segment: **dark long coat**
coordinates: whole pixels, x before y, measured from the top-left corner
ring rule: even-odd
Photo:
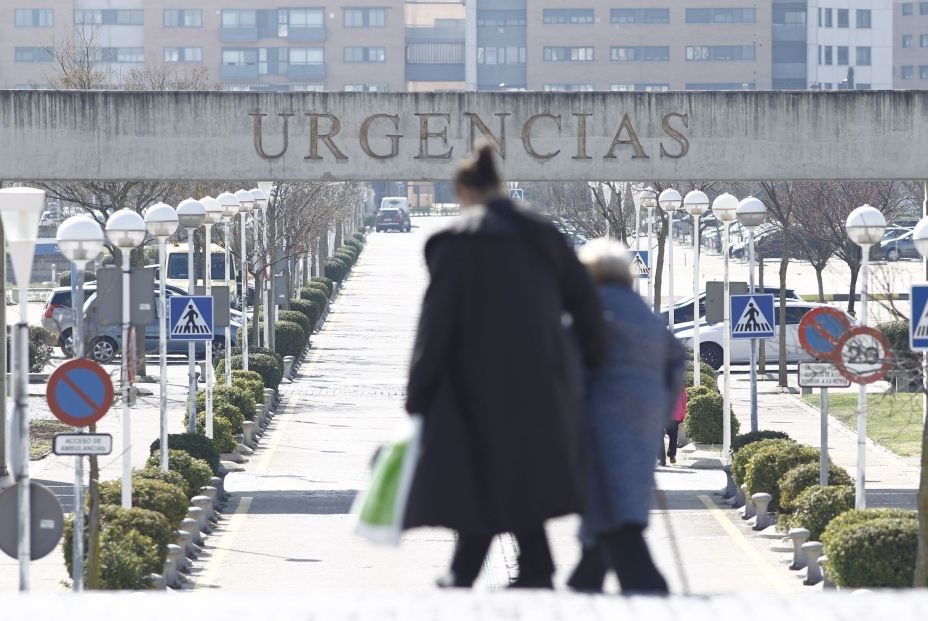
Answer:
[[[427,243],[425,252],[431,279],[422,308],[408,386],[407,411],[425,416],[423,451],[413,480],[405,526],[434,525],[480,535],[537,527],[546,519],[582,510],[585,485],[579,443],[582,420],[582,362],[595,366],[605,355],[605,330],[598,295],[587,273],[561,235],[544,219],[502,199],[469,209],[451,228],[435,235]],[[565,313],[573,319],[571,332],[565,324]]]

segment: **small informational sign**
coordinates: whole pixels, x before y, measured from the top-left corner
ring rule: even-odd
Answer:
[[[209,296],[171,296],[170,304],[169,339],[179,341],[212,341],[214,337],[213,308],[213,298]]]
[[[98,364],[90,360],[80,358],[65,362],[56,369],[49,379],[46,391],[47,402],[52,413],[62,422],[75,427],[86,427],[100,420],[108,411],[113,401],[114,389],[108,373]]]
[[[107,455],[112,453],[112,435],[99,433],[97,434],[58,434],[54,436],[53,450],[54,454],[62,456]]]
[[[517,202],[524,201],[524,189],[520,188],[513,188],[509,190],[509,196],[510,200]]]
[[[731,339],[768,339],[774,337],[774,294],[731,295],[731,314],[732,320]]]
[[[814,362],[801,362],[798,366],[798,383],[800,387],[813,388],[845,388],[850,386],[848,379],[843,376],[835,363],[826,361],[818,361]]]
[[[891,347],[885,336],[878,329],[867,327],[855,327],[845,333],[838,345],[840,359],[837,363],[840,372],[851,382],[862,384],[872,383],[881,379],[890,368],[890,362],[893,356]]]
[[[910,299],[911,303],[910,342],[911,349],[917,351],[928,351],[928,284],[912,285]]]
[[[799,341],[804,350],[810,355],[820,360],[836,360],[838,356],[838,343],[851,326],[850,320],[840,310],[828,307],[821,307],[808,312],[802,317],[798,329]]]
[[[637,250],[633,249],[628,251],[629,253],[631,272],[634,277],[642,279],[646,279],[650,278],[651,272],[649,258],[651,253],[647,250]]]

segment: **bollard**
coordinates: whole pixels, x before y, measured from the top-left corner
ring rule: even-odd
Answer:
[[[260,429],[265,426],[265,408],[263,404],[257,404],[256,407],[255,417],[255,421]]]
[[[228,496],[224,490],[223,479],[215,476],[210,478],[210,485],[218,490],[218,498],[221,503],[228,499]]]
[[[726,486],[722,492],[723,499],[730,499],[737,496],[738,488],[734,481],[731,471],[731,466],[728,465],[723,466],[723,471],[726,476]]]
[[[774,520],[772,519],[772,515],[768,510],[769,504],[773,498],[770,494],[761,492],[752,495],[751,499],[756,511],[756,519],[755,524],[752,528],[756,531],[762,531],[774,524]]]
[[[219,493],[217,488],[211,485],[203,486],[200,489],[201,494],[210,498],[212,502],[213,512],[218,518],[220,506]]]
[[[200,533],[207,534],[210,532],[210,528],[206,513],[202,508],[195,506],[190,506],[188,509],[188,517],[194,520]],[[201,542],[202,540],[202,534],[201,536]]]
[[[266,388],[264,389],[265,401],[265,407],[267,412],[272,413],[274,409],[274,400],[276,392],[274,389]]]
[[[205,524],[209,530],[203,532],[210,532],[211,528],[211,524],[214,520],[214,516],[212,507],[213,503],[212,499],[210,497],[203,495],[193,496],[190,501],[192,505],[201,509],[204,511],[206,518]]]
[[[191,543],[194,553],[191,558],[196,558],[200,551],[199,546],[204,542],[200,532],[198,520],[190,517],[182,519],[180,526],[181,529],[189,533],[191,537]],[[203,512],[199,508],[191,507],[190,510],[194,510],[198,512]]]
[[[809,540],[810,534],[810,530],[803,528],[795,528],[789,530],[787,536],[792,541],[793,547],[793,559],[792,564],[788,567],[792,570],[800,570],[806,567],[806,557],[802,550],[802,546]]]
[[[193,542],[193,538],[190,532],[181,529],[176,531],[175,532],[175,537],[176,545],[180,546],[184,551],[186,558],[195,559],[198,554],[198,550]],[[177,568],[181,571],[189,574],[189,567],[185,562],[184,566]]]
[[[283,356],[284,369],[283,376],[290,380],[295,360],[295,356]]]
[[[248,420],[242,422],[243,442],[247,447],[254,449],[256,446],[255,434],[256,424],[252,421],[246,421]]]
[[[173,560],[175,571],[189,573],[189,567],[184,548],[180,545],[176,544],[168,544],[167,549],[167,558]]]
[[[823,577],[823,589],[828,590],[836,590],[836,586],[832,580],[831,581],[828,565],[828,558],[826,554],[818,558],[818,563],[822,571]]]
[[[736,486],[735,493],[734,497],[728,500],[727,502],[731,507],[736,509],[743,508],[745,504],[745,495],[742,486]]]
[[[175,560],[169,556],[165,561],[163,567],[163,575],[166,587],[177,588],[180,586],[180,580]]]
[[[822,556],[823,548],[822,542],[812,541],[802,544],[802,551],[806,558],[806,578],[802,584],[810,586],[818,584],[823,578],[818,560]]]
[[[240,455],[249,456],[254,453],[253,449],[247,446],[244,442],[244,438],[242,438],[237,445],[236,452],[240,454]]]
[[[743,507],[741,516],[742,520],[748,520],[752,518],[756,515],[755,507],[752,501],[748,500],[746,495],[747,493],[746,486],[742,485],[742,491],[745,496],[745,502]]]
[[[165,577],[158,574],[153,573],[148,575],[148,581],[151,586],[153,590],[163,590],[166,588],[166,584]]]

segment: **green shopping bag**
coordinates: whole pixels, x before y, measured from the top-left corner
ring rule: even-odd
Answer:
[[[356,518],[355,533],[377,543],[399,545],[408,497],[419,453],[421,438],[422,420],[421,416],[414,416],[409,419],[408,429],[404,429],[399,437],[385,445],[376,460],[373,469],[370,487],[358,496],[352,508],[352,515]]]

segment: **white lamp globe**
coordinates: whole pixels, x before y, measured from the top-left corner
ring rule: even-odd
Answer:
[[[847,218],[846,225],[847,234],[854,243],[861,246],[869,246],[880,242],[886,227],[886,221],[884,216],[878,209],[866,204],[852,211]]]
[[[219,223],[223,217],[224,209],[217,199],[210,196],[206,196],[198,200],[204,206],[206,214],[203,224],[210,226]]]
[[[63,256],[73,263],[85,264],[98,258],[102,252],[105,240],[103,231],[99,224],[92,218],[86,215],[76,215],[67,219],[59,226],[56,236],[59,249]]]
[[[262,191],[259,196],[255,194],[255,191],[250,191],[242,189],[234,193],[235,198],[239,200],[240,204],[240,211],[246,213],[257,207],[262,207],[259,203],[262,198],[266,205],[267,198]]]
[[[640,207],[649,211],[657,207],[657,194],[653,187],[649,186],[642,190],[637,195]]]
[[[206,216],[206,209],[200,202],[189,198],[179,204],[176,211],[179,221],[179,225],[183,228],[189,231],[197,228],[202,225]]]
[[[701,216],[707,212],[709,208],[709,202],[708,198],[704,192],[697,190],[693,190],[688,193],[684,199],[683,204],[684,208],[689,215],[696,217]]]
[[[165,239],[173,235],[177,230],[179,223],[178,217],[176,211],[170,205],[160,202],[151,206],[146,212],[144,218],[145,224],[149,234],[158,239]]]
[[[120,249],[130,249],[138,247],[143,243],[147,233],[145,222],[139,214],[128,209],[122,209],[113,213],[106,222],[106,234],[111,243]]]
[[[763,202],[754,197],[750,196],[740,202],[736,211],[736,215],[738,220],[741,225],[747,228],[754,228],[761,225],[765,221],[767,210]]]
[[[718,221],[731,223],[737,219],[737,211],[739,204],[738,198],[728,193],[723,193],[714,199],[712,203],[712,211]]]
[[[229,220],[239,213],[241,209],[241,204],[238,198],[234,195],[228,192],[225,192],[218,195],[216,198],[223,210],[223,218]]]
[[[682,203],[682,199],[680,193],[674,189],[668,188],[661,192],[658,198],[658,203],[662,210],[667,213],[672,213],[680,209]]]
[[[928,256],[928,216],[920,220],[915,227],[912,236],[914,245],[923,258],[924,257]]]

